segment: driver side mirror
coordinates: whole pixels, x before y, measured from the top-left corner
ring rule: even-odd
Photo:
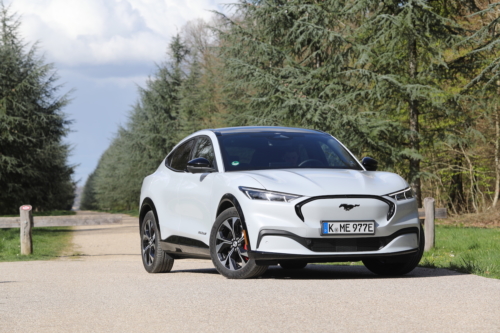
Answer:
[[[207,173],[214,172],[216,171],[208,160],[204,158],[200,157],[192,160],[187,163],[187,168],[188,172],[193,173]]]
[[[368,172],[369,171],[376,171],[378,166],[378,162],[374,159],[370,157],[364,157],[361,162],[362,162],[362,164]]]

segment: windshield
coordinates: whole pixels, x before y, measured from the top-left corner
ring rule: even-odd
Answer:
[[[268,132],[264,133],[240,133],[218,136],[226,172],[227,171],[252,170],[293,168],[326,168],[363,170],[358,162],[332,137],[326,134],[304,133],[278,133]]]

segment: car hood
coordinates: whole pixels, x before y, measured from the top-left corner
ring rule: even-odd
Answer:
[[[382,195],[397,191],[408,187],[407,182],[397,174],[386,172],[363,171],[342,169],[283,169],[281,170],[269,170],[241,171],[238,173],[243,173],[253,178],[261,184],[265,189],[275,191],[308,196],[331,195],[347,194],[376,195]]]

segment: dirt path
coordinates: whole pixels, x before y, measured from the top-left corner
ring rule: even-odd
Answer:
[[[362,266],[337,266],[309,265],[306,270],[291,272],[273,266],[262,278],[251,280],[228,280],[217,274],[210,261],[194,260],[176,261],[172,272],[167,274],[147,274],[142,266],[139,251],[137,218],[126,218],[122,225],[85,227],[75,227],[75,250],[84,255],[76,259],[67,258],[55,261],[0,263],[0,332],[141,332],[146,331],[193,332],[220,332],[229,331],[252,332],[341,332],[354,331],[377,332],[472,332],[500,332],[500,281],[471,275],[458,274],[447,270],[418,269],[405,278],[380,278],[370,273]]]

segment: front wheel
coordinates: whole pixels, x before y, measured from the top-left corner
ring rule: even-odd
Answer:
[[[372,272],[378,275],[389,276],[395,276],[407,274],[416,268],[422,257],[424,250],[425,243],[425,239],[424,232],[422,227],[420,227],[419,248],[415,254],[402,256],[400,262],[394,262],[397,258],[390,259],[391,261],[384,259],[366,259],[362,261],[366,268]]]
[[[255,260],[249,258],[248,252],[248,248],[245,244],[245,238],[244,233],[246,231],[236,209],[234,208],[228,208],[218,216],[212,228],[210,238],[210,253],[213,264],[219,273],[229,279],[244,279],[256,277],[261,275],[266,271],[268,266],[260,266],[255,263]]]

